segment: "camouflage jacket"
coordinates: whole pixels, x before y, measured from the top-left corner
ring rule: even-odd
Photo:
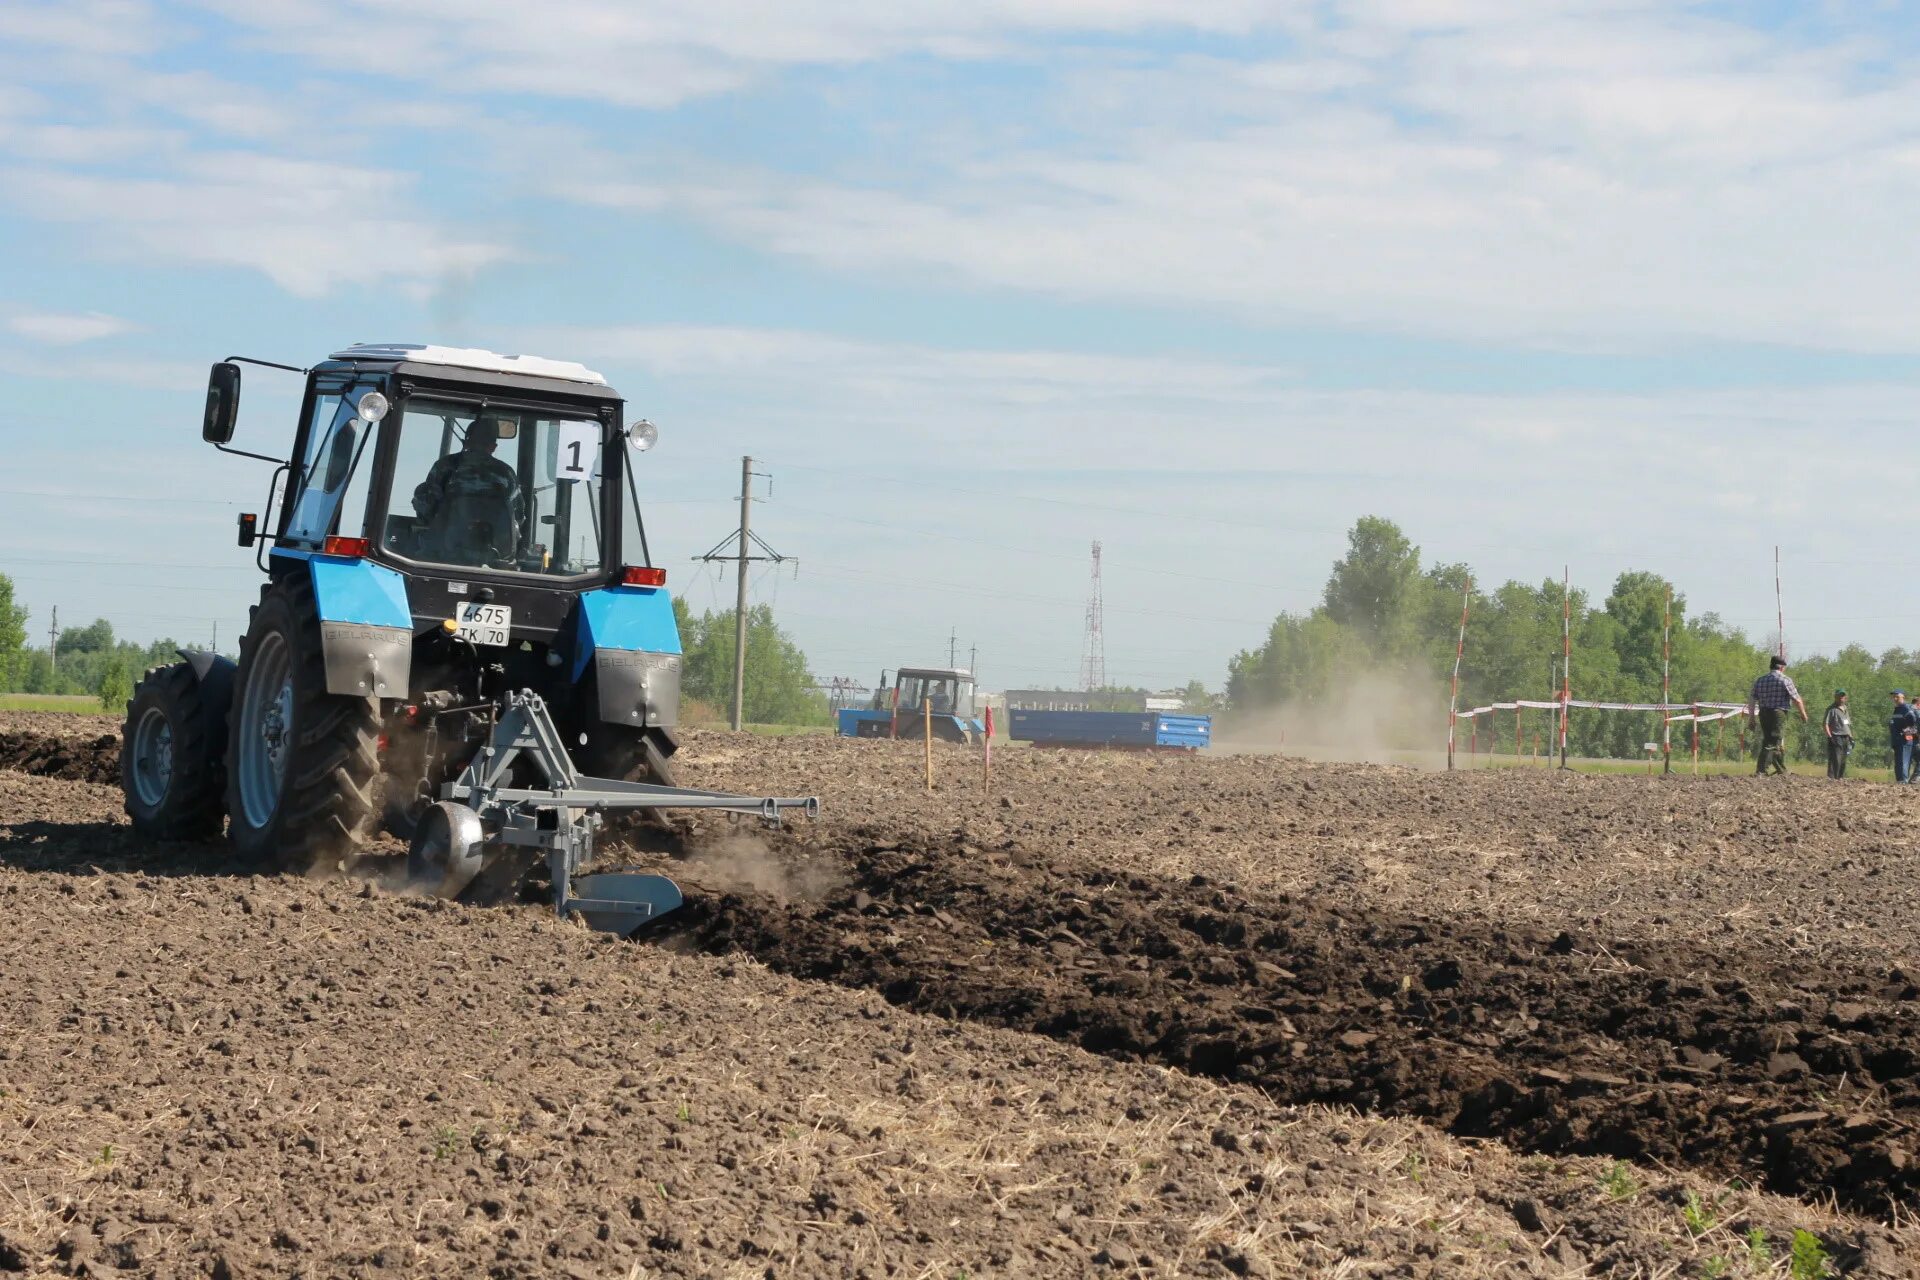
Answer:
[[[497,458],[464,451],[447,455],[436,462],[411,497],[415,510],[436,534],[442,553],[456,556],[465,562],[510,558],[516,553],[527,511],[513,467]]]

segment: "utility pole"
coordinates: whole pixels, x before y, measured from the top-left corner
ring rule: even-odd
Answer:
[[[730,721],[732,729],[738,732],[743,726],[744,684],[747,631],[748,564],[755,562],[783,563],[794,558],[778,554],[750,529],[751,490],[754,475],[765,477],[769,474],[753,472],[751,456],[743,456],[742,465],[739,527],[706,553],[693,559],[704,562],[735,561],[737,569],[736,626],[734,675]],[[728,544],[735,544],[733,552],[727,550]],[[756,548],[765,554],[750,554]]]
[[[743,726],[745,656],[747,640],[747,570],[750,529],[752,459],[743,455],[738,539],[735,657],[731,712],[731,728],[738,732]]]
[[[49,630],[49,651],[53,670],[57,673],[57,641],[59,632],[58,623],[58,612],[57,605],[52,608]]]
[[[968,673],[977,677],[977,645],[972,645],[969,651],[969,664]]]
[[[950,629],[949,652],[949,669],[955,669],[957,665],[957,627]]]

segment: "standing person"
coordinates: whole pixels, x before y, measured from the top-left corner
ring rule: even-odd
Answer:
[[[1789,707],[1797,707],[1804,723],[1809,719],[1806,707],[1793,682],[1785,673],[1785,657],[1776,655],[1770,661],[1769,670],[1754,681],[1749,702],[1749,714],[1757,711],[1762,739],[1755,776],[1766,774],[1771,763],[1774,774],[1785,774],[1784,753],[1784,716]]]
[[[1913,775],[1913,763],[1916,735],[1920,733],[1920,715],[1913,706],[1907,702],[1904,690],[1897,690],[1893,692],[1894,705],[1889,724],[1895,783],[1911,782]]]
[[[1833,702],[1826,711],[1824,725],[1828,751],[1828,777],[1832,779],[1844,779],[1852,742],[1852,735],[1847,690],[1835,690]]]

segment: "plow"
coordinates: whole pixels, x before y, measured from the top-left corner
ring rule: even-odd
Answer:
[[[777,824],[789,813],[817,814],[815,797],[753,796],[678,786],[673,774],[682,648],[663,570],[652,565],[634,471],[658,434],[647,420],[625,421],[623,400],[600,376],[575,363],[452,348],[383,343],[350,347],[307,369],[236,357],[212,366],[202,438],[224,452],[275,464],[264,510],[239,516],[238,537],[266,576],[237,660],[193,649],[145,674],[130,701],[120,764],[127,813],[139,833],[158,840],[208,838],[224,828],[237,856],[252,866],[295,869],[352,856],[382,830],[408,843],[407,880],[420,891],[473,903],[507,899],[544,863],[556,911],[599,930],[627,934],[681,905],[680,888],[666,875],[599,865],[609,815],[704,811]],[[307,385],[287,456],[234,449],[243,362],[303,375]]]

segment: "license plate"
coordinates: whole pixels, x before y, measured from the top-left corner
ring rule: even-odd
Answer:
[[[509,643],[512,612],[510,606],[472,601],[459,603],[457,610],[457,635],[477,645],[503,647]]]

